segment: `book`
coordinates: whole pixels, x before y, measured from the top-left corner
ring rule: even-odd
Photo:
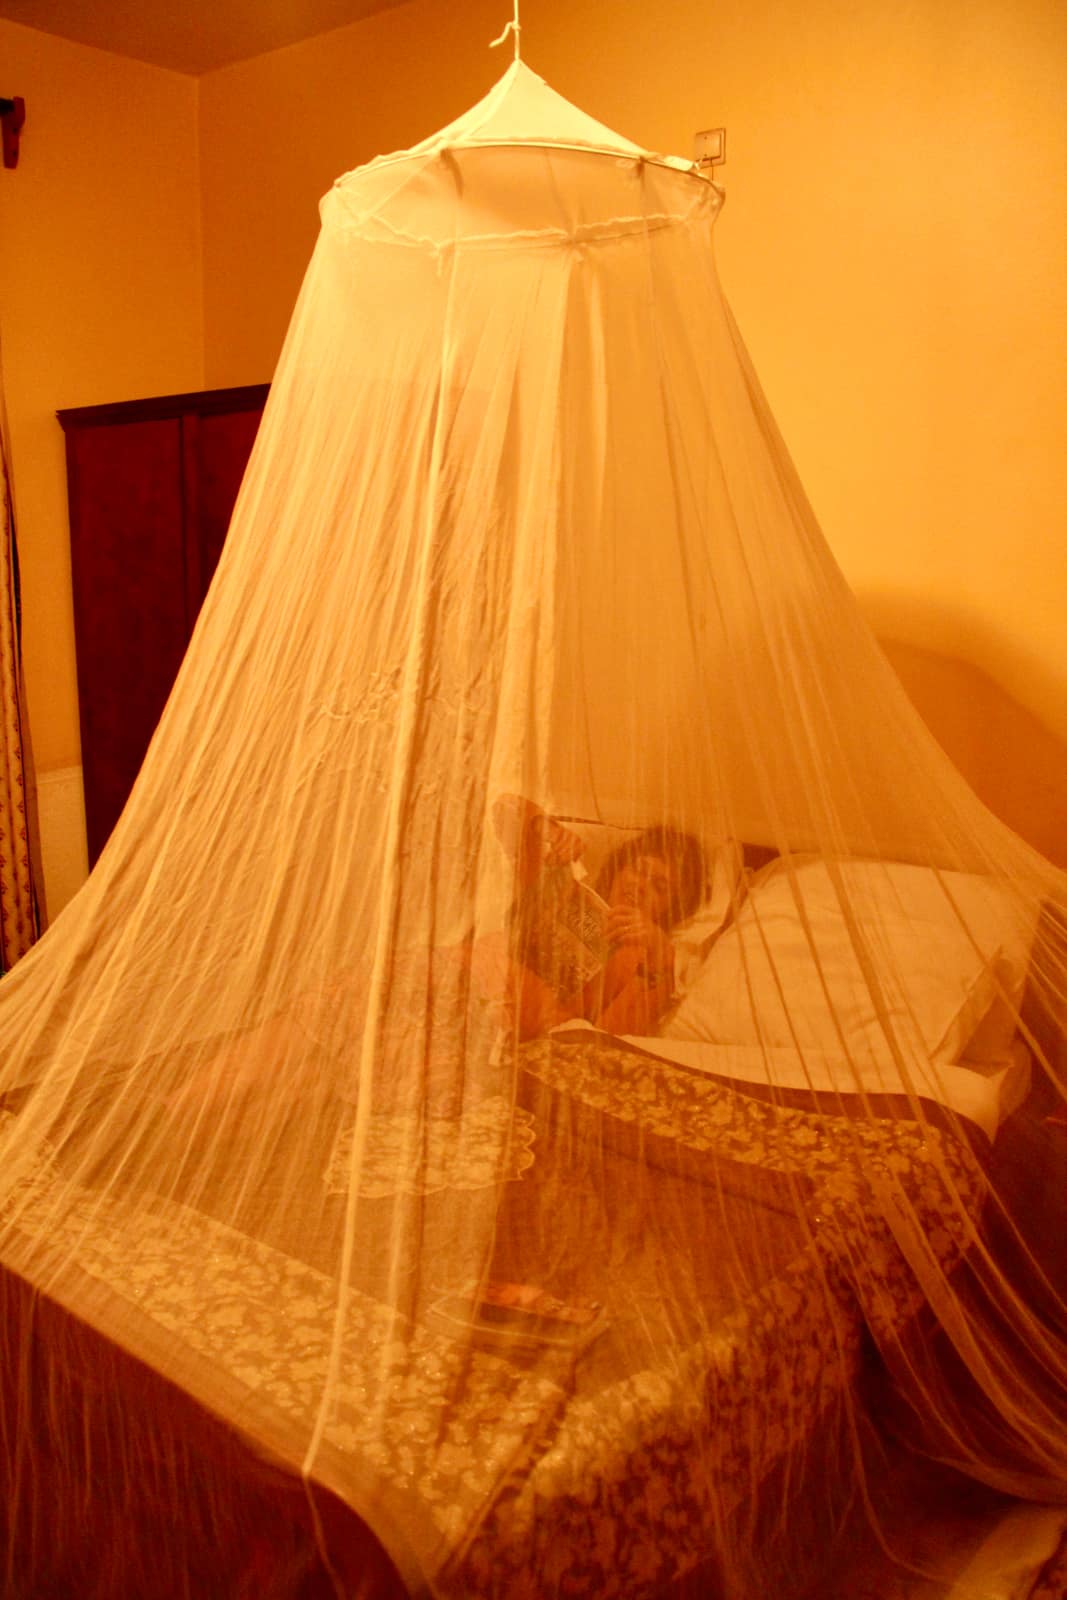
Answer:
[[[608,905],[587,880],[579,862],[547,869],[522,893],[515,921],[515,952],[520,962],[549,985],[560,1000],[575,994],[601,970],[609,953],[606,932]]]

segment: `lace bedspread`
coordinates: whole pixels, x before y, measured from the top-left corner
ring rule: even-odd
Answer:
[[[597,1297],[603,1317],[587,1344],[540,1351],[458,1340],[431,1301],[415,1321],[355,1283],[348,1290],[339,1375],[321,1437],[329,1484],[346,1494],[408,1572],[437,1573],[456,1595],[539,1596],[565,1571],[572,1595],[641,1597],[714,1551],[716,1522],[746,1504],[774,1466],[802,1450],[858,1363],[864,1323],[878,1341],[894,1337],[923,1302],[920,1280],[931,1261],[946,1271],[969,1243],[969,1216],[980,1207],[982,1173],[966,1145],[932,1127],[775,1106],[722,1083],[600,1041],[537,1042],[522,1050],[521,1155],[503,1166],[495,1276],[522,1282],[525,1259],[562,1198],[589,1211],[582,1259],[559,1262],[553,1292]],[[250,1237],[191,1207],[161,1201],[132,1215],[113,1196],[75,1190],[52,1240],[58,1261],[70,1249],[90,1295],[57,1279],[49,1291],[133,1353],[142,1318],[167,1337],[152,1362],[223,1416],[232,1413],[254,1437],[257,1413],[280,1416],[309,1438],[330,1364],[338,1308],[337,1282],[293,1249]],[[439,1164],[431,1208],[469,1206],[475,1184],[456,1162]],[[46,1161],[23,1196],[21,1225],[31,1234],[47,1211],[57,1176]],[[708,1225],[679,1255],[672,1219],[701,1205]],[[476,1142],[477,1182],[492,1174],[484,1121]],[[199,1394],[182,1351],[212,1378]],[[641,1168],[630,1160],[630,1140],[641,1141]]]

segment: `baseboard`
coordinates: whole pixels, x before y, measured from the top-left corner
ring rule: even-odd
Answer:
[[[36,774],[37,803],[48,920],[52,921],[83,884],[88,876],[88,864],[82,768],[78,765]]]

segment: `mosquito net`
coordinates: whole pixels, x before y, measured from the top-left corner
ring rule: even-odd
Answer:
[[[930,738],[883,659],[815,523],[716,281],[711,236],[722,192],[683,162],[647,155],[575,110],[517,62],[484,102],[437,137],[343,177],[332,189],[217,576],[132,798],[86,887],[0,989],[3,1091],[0,1246],[9,1300],[3,1450],[25,1595],[91,1527],[90,1500],[108,1495],[125,1542],[114,1593],[213,1593],[170,1548],[193,1512],[202,1559],[218,1561],[232,1459],[197,1443],[165,1398],[178,1393],[247,1447],[244,1474],[326,1487],[381,1542],[407,1586],[445,1596],[653,1595],[697,1573],[702,1594],[795,1593],[841,1547],[829,1535],[856,1494],[878,1521],[878,1431],[1001,1492],[1054,1501],[1065,1484],[1063,1279],[1053,1173],[1062,1104],[1065,879],[986,811]]]

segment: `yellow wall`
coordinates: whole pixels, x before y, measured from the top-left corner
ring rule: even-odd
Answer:
[[[45,774],[78,767],[79,744],[63,437],[54,413],[61,408],[202,387],[203,361],[196,81],[0,20],[2,93],[24,97],[26,121],[18,169],[0,172],[0,322],[22,571],[24,667],[37,767]]]
[[[722,279],[835,554],[881,634],[959,655],[985,669],[1049,725],[1067,737],[1067,449],[1067,235],[1067,10],[1060,0],[795,0],[659,0],[656,6],[585,0],[523,0],[524,54],[532,67],[595,116],[650,147],[688,154],[695,129],[726,124],[728,203],[718,228]],[[431,132],[485,92],[508,58],[484,47],[511,11],[505,0],[420,1],[200,80],[207,382],[222,385],[269,377],[316,230],[316,200],[337,173]]]
[[[483,48],[495,34],[499,3],[421,0],[293,46],[204,76],[200,80],[206,374],[210,386],[262,381],[270,376],[318,229],[318,201],[337,175],[380,153],[406,147],[452,119],[487,91],[511,58]]]
[[[694,129],[726,124],[728,203],[718,228],[721,276],[835,552],[879,633],[971,660],[1067,738],[1067,517],[1067,10],[1059,0],[716,0],[659,0],[656,6],[588,0],[523,0],[524,53],[532,66],[595,116],[651,147],[688,153]],[[269,377],[317,227],[317,201],[335,175],[377,153],[414,142],[463,110],[503,71],[509,53],[485,48],[511,10],[505,0],[415,0],[364,22],[194,80],[0,21],[1,91],[26,97],[28,120],[19,170],[0,173],[0,318],[23,561],[25,663],[36,758],[45,774],[77,773],[78,742],[64,465],[55,408]]]

